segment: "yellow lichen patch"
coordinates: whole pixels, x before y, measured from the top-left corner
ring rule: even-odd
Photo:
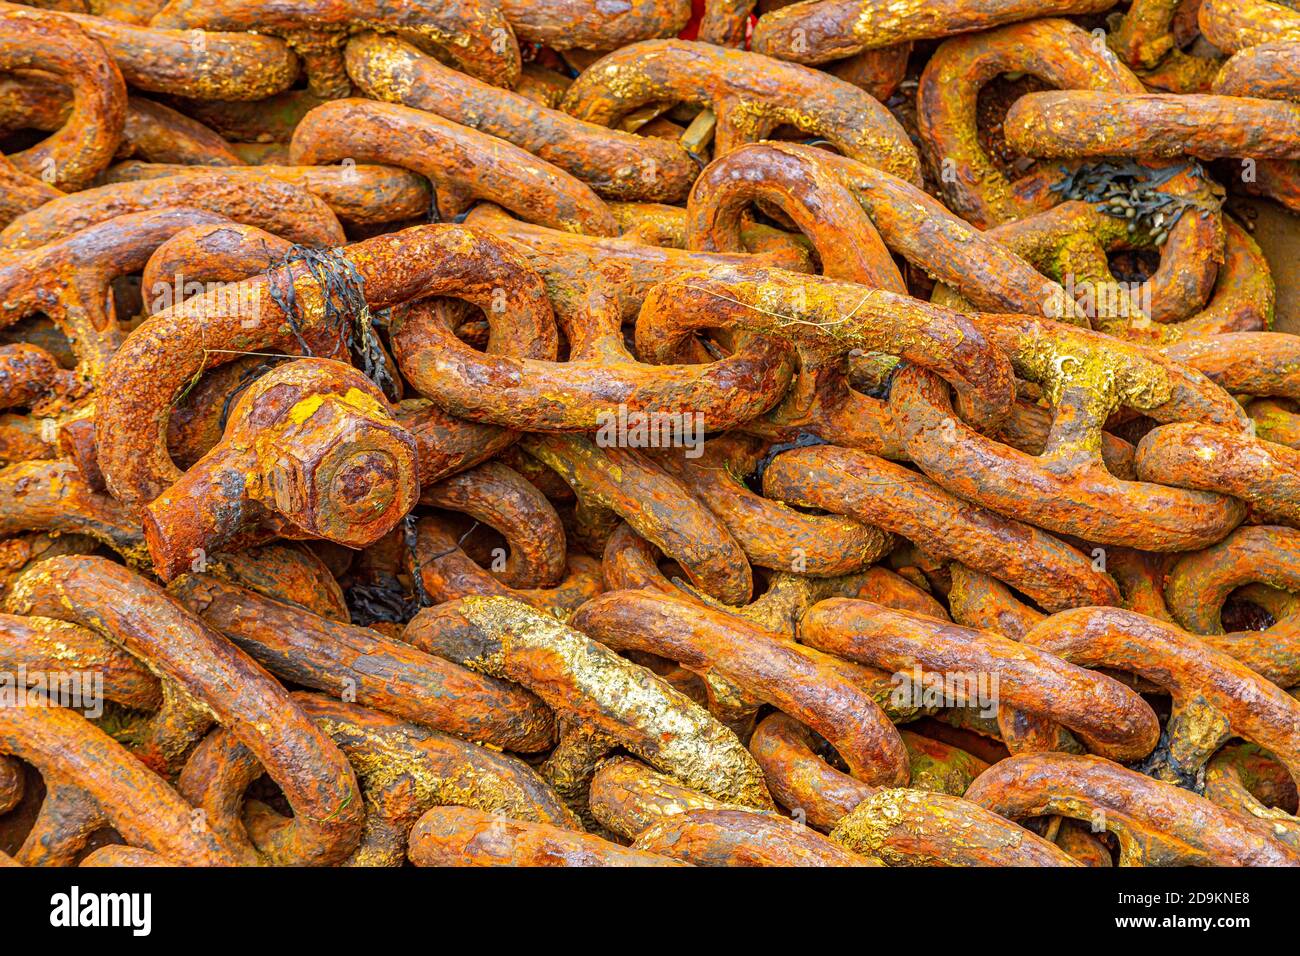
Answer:
[[[386,411],[381,403],[372,395],[352,385],[341,397],[342,402],[364,413],[385,416]]]
[[[501,642],[504,658],[498,675],[522,682],[558,709],[583,704],[572,716],[600,728],[643,759],[692,787],[717,798],[763,808],[773,806],[758,766],[734,734],[704,710],[653,673],[621,657],[572,628],[517,601],[506,598],[465,598],[461,611],[472,624]]]
[[[324,400],[323,396],[317,394],[301,400],[291,408],[288,416],[290,421],[295,424],[300,425],[309,420],[321,406]]]

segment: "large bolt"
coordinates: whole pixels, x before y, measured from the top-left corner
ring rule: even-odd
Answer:
[[[234,405],[221,442],[145,510],[146,535],[158,575],[166,581],[238,537],[240,543],[281,534],[321,538],[359,549],[380,539],[417,503],[419,491],[415,437],[395,422],[381,391],[357,370],[343,363],[318,359],[304,359],[285,364],[257,380]]]

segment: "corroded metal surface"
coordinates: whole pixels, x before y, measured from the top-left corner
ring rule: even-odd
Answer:
[[[349,74],[368,96],[424,110],[514,144],[575,175],[606,199],[678,202],[684,199],[698,168],[682,147],[666,139],[637,136],[583,121],[538,104],[517,93],[505,91],[448,68],[405,42],[376,35],[363,35],[350,41],[347,49]]]
[[[623,847],[595,836],[561,829],[549,824],[523,822],[473,808],[432,808],[420,818],[411,831],[409,857],[416,866],[516,866],[583,867],[596,866],[635,867],[680,865],[677,861],[653,852]]]
[[[1108,9],[1107,0],[999,0],[976,5],[953,2],[937,4],[910,0],[882,5],[856,0],[816,0],[774,10],[761,17],[754,33],[754,49],[771,56],[807,63],[820,63],[848,56],[863,50],[889,46],[905,41],[932,38],[988,29],[1002,24],[1036,17],[1090,13]]]
[[[409,642],[433,652],[454,657],[473,669],[515,680],[534,690],[566,720],[589,723],[655,766],[712,796],[761,808],[772,805],[755,763],[733,734],[703,710],[653,675],[575,630],[507,598],[467,598],[419,613],[404,634]]]
[[[816,605],[802,618],[799,635],[803,643],[894,672],[907,673],[912,667],[948,674],[998,675],[997,703],[1050,717],[1068,726],[1097,752],[1121,760],[1135,760],[1150,754],[1160,734],[1154,712],[1142,699],[1116,681],[991,632],[983,632],[855,600],[831,598]],[[960,686],[953,682],[953,692],[959,702],[982,703],[979,684]]]
[[[1300,20],[1288,0],[1012,0],[867,3],[862,0],[37,0],[0,12],[0,866],[848,866],[1293,865],[1300,862],[1300,355],[1286,217],[1300,210]]]
[[[102,47],[66,21],[5,3],[0,9],[0,67],[7,71],[38,71],[59,77],[71,87],[74,104],[70,115],[56,132],[34,147],[7,155],[7,160],[20,172],[39,177],[47,185],[61,189],[81,189],[91,184],[113,156],[121,139],[126,116],[126,89],[118,69]]]
[[[1300,866],[1300,853],[1273,839],[1266,829],[1185,790],[1147,777],[1100,757],[1049,753],[1016,756],[998,763],[974,782],[966,798],[1012,819],[1052,813],[1097,824],[1119,839],[1121,865],[1243,865]]]
[[[414,506],[419,494],[416,441],[393,418],[381,390],[349,364],[306,358],[282,366],[257,381],[233,404],[222,440],[176,482],[147,505],[144,519],[146,537],[157,574],[167,581],[191,564],[197,554],[219,551],[239,535],[249,533],[266,520],[286,522],[311,536],[359,548],[381,539]]]
[[[434,183],[438,215],[450,220],[464,212],[475,199],[496,202],[528,221],[555,228],[598,235],[611,235],[617,231],[611,213],[589,187],[563,170],[511,144],[426,111],[398,104],[345,98],[320,105],[303,117],[296,127],[290,150],[291,161],[302,166],[324,165],[346,158],[356,163],[382,163],[412,169]]]
[[[322,96],[346,96],[348,85],[341,52],[349,33],[371,30],[396,32],[452,58],[463,70],[495,84],[510,88],[519,77],[520,52],[512,30],[499,6],[462,0],[406,3],[396,6],[375,0],[311,0],[269,7],[255,0],[224,0],[218,3],[172,0],[149,21],[153,27],[170,30],[249,31],[283,37],[288,47],[302,56],[311,91]],[[206,98],[237,99],[209,94]]]
[[[567,91],[564,111],[591,122],[612,126],[638,108],[657,101],[686,100],[709,105],[719,117],[716,151],[720,156],[745,143],[761,139],[782,122],[792,124],[808,134],[826,138],[846,154],[911,181],[919,175],[917,154],[896,121],[875,100],[850,84],[794,64],[786,64],[754,54],[680,40],[647,40],[615,51],[589,67]]]
[[[554,738],[554,721],[549,711],[532,695],[510,684],[470,672],[439,657],[428,655],[373,631],[328,620],[205,574],[181,578],[169,591],[188,607],[282,679],[324,692],[353,697],[360,704],[472,740],[524,753],[545,749]]]
[[[856,777],[877,785],[899,784],[910,777],[905,748],[891,724],[867,694],[838,672],[833,659],[718,612],[709,612],[686,600],[642,591],[622,591],[599,596],[583,606],[572,619],[572,625],[607,646],[619,651],[638,650],[677,662],[703,676],[715,690],[720,682],[739,698],[740,706],[769,703],[821,733],[838,751]]]
[[[259,757],[299,812],[291,824],[270,837],[260,849],[271,858],[285,862],[336,862],[348,853],[359,837],[362,819],[355,778],[344,757],[289,699],[287,692],[254,662],[155,585],[108,560],[95,557],[57,557],[32,568],[6,598],[6,609],[23,614],[50,617],[89,627],[131,653],[147,660],[154,671],[172,682],[211,719],[226,726]],[[233,686],[242,688],[238,699],[229,699],[222,689]]]

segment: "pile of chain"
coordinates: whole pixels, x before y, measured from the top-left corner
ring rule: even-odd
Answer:
[[[0,10],[0,865],[268,865],[1147,866],[1300,864],[1300,336],[1273,331],[1275,285],[1295,259],[1268,258],[1233,210],[1267,203],[1300,214],[1300,12],[1267,0],[927,0],[708,0],[576,5],[560,0],[169,0],[57,0]]]

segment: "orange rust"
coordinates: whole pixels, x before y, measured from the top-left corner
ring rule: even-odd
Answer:
[[[435,807],[424,814],[411,829],[409,859],[417,866],[447,866],[648,867],[683,865],[674,860],[656,853],[623,847],[595,836],[561,829],[549,824],[518,821],[476,809],[453,807]]]
[[[4,603],[7,610],[82,624],[147,661],[154,673],[180,686],[202,712],[226,726],[259,757],[299,812],[292,824],[273,835],[259,849],[275,861],[334,863],[348,854],[359,838],[363,819],[355,778],[345,758],[290,700],[286,691],[253,661],[155,585],[105,558],[60,556],[41,563],[16,584]],[[240,688],[236,699],[227,695],[230,687]]]
[[[1185,3],[1180,0],[1135,0],[1106,41],[1127,64],[1135,68],[1154,68],[1164,60],[1190,59],[1177,48],[1182,45],[1176,35],[1182,25],[1178,20],[1186,16],[1183,10],[1200,5]]]
[[[891,46],[901,42],[949,36],[953,34],[979,31],[1035,17],[1102,12],[1111,5],[1105,0],[990,0],[977,4],[920,2],[916,0],[879,5],[861,0],[812,0],[764,13],[754,30],[753,47],[758,53],[803,63],[820,63],[840,59],[865,50]]]
[[[107,294],[114,279],[140,270],[158,246],[178,232],[191,226],[225,221],[220,215],[191,208],[161,208],[148,212],[139,212],[89,224],[70,234],[54,238],[34,248],[0,250],[0,299],[6,304],[0,326],[8,325],[39,312],[56,323],[72,344],[78,359],[78,377],[96,384],[125,336]],[[49,209],[48,203],[35,213]]]
[[[112,497],[91,487],[75,466],[67,461],[25,461],[0,468],[0,492],[6,505],[0,512],[0,536],[5,537],[22,532],[45,531],[87,535],[109,546],[132,561],[143,563],[147,555],[140,526],[131,510]]]
[[[1153,779],[1099,757],[1052,753],[1021,755],[999,762],[975,780],[966,798],[1012,819],[1056,813],[1114,833],[1120,844],[1120,865],[1179,866],[1195,865],[1208,866],[1247,865],[1300,866],[1300,852],[1285,846],[1245,817],[1219,807],[1190,792]]]
[[[482,203],[469,213],[467,224],[510,242],[515,249],[537,268],[544,268],[553,281],[570,288],[579,288],[594,275],[608,283],[617,297],[619,313],[625,320],[635,316],[650,287],[682,270],[701,269],[720,264],[768,266],[803,272],[811,271],[811,259],[804,248],[783,243],[764,249],[755,249],[753,255],[704,254],[652,245],[626,238],[584,237],[514,220],[498,207]]]
[[[635,850],[662,854],[694,865],[711,866],[842,867],[883,866],[879,860],[854,853],[796,821],[740,809],[704,808],[684,810],[648,827],[639,834],[633,844]]]
[[[689,809],[720,809],[732,806],[683,785],[666,775],[657,772],[638,760],[626,757],[611,757],[601,763],[592,779],[590,789],[590,806],[595,819],[617,836],[630,841],[650,826],[673,814]]]
[[[1300,587],[1295,571],[1295,558],[1300,547],[1300,532],[1290,528],[1266,526],[1240,527],[1221,542],[1199,552],[1183,556],[1173,564],[1163,582],[1163,595],[1169,606],[1164,619],[1177,622],[1216,650],[1226,653],[1284,689],[1300,685],[1300,635],[1294,613],[1280,609],[1274,624],[1263,630],[1225,632],[1221,609],[1236,588],[1258,583],[1279,589],[1289,595]]]
[[[565,572],[565,541],[563,527],[554,508],[540,491],[517,472],[498,462],[488,462],[428,486],[421,494],[420,503],[465,513],[498,531],[505,539],[509,549],[500,568],[491,570],[507,586],[518,588],[551,587],[559,583]]]
[[[129,96],[126,102],[125,120],[116,154],[118,158],[128,155],[159,163],[171,162],[216,165],[242,165],[243,161],[224,138],[198,121],[162,104],[137,96]],[[72,118],[77,96],[70,87],[54,78],[46,79],[37,74],[26,74],[21,80],[13,76],[0,80],[0,128],[28,128],[50,131],[59,130]]]
[[[348,96],[349,85],[343,61],[343,48],[350,33],[366,31],[395,32],[430,50],[451,57],[461,69],[496,85],[511,88],[520,76],[520,53],[516,38],[502,10],[495,4],[484,5],[465,0],[421,0],[396,6],[376,0],[308,0],[268,7],[257,0],[171,0],[149,21],[154,28],[181,31],[249,31],[281,37],[286,45],[301,57],[311,93],[327,97]]]
[[[493,0],[491,4],[308,0],[270,10],[255,0],[35,0],[37,9],[0,5],[0,179],[0,610],[0,669],[101,669],[108,703],[98,730],[73,713],[0,723],[0,801],[10,865],[338,864],[1065,865],[1300,862],[1296,799],[1297,589],[1300,339],[1267,330],[1289,290],[1273,227],[1241,193],[1300,208],[1295,12],[1271,0],[1134,0],[1125,15],[1058,18],[1060,7],[868,8],[858,0],[706,0],[697,42],[673,38],[691,10],[686,0]],[[1047,109],[1072,113],[1070,129],[1040,129]]]
[[[618,4],[591,3],[586,0],[501,0],[502,11],[521,41],[542,44],[556,50],[574,49],[605,50],[617,48],[639,40],[678,35],[690,17],[691,5],[687,0],[631,0]]]
[[[26,407],[31,408],[54,403],[61,397],[76,398],[86,390],[72,372],[61,367],[50,353],[38,346],[24,342],[0,346],[0,408]]]
[[[341,362],[305,359],[283,365],[260,378],[234,403],[222,440],[183,476],[144,508],[145,534],[157,574],[166,582],[208,552],[217,551],[240,535],[262,527],[321,538],[354,547],[364,547],[382,537],[417,503],[416,441],[394,421],[381,390],[358,371]]]
[[[820,732],[836,747],[855,777],[876,785],[897,785],[910,778],[906,753],[896,731],[868,694],[836,670],[835,662],[825,655],[763,631],[725,614],[704,609],[689,600],[643,591],[621,591],[598,596],[578,610],[570,623],[613,650],[649,652],[676,662],[702,676],[715,695],[731,697],[730,706],[756,710],[761,703],[771,704]]]
[[[296,186],[272,178],[250,179],[228,166],[184,172],[156,180],[112,183],[56,198],[14,219],[0,234],[0,250],[28,250],[64,239],[79,231],[125,215],[153,210],[160,212],[166,207],[184,207],[192,216],[203,210],[261,228],[309,246],[331,246],[343,242],[343,232],[334,214],[323,200]]]
[[[299,76],[299,57],[277,38],[244,32],[215,32],[159,28],[140,23],[128,23],[104,16],[50,10],[37,13],[45,22],[70,23],[103,46],[129,85],[150,92],[215,99],[257,100],[289,88]],[[30,9],[5,2],[0,11],[26,10]]]
[[[1292,524],[1300,520],[1300,452],[1287,446],[1215,426],[1184,422],[1162,425],[1148,433],[1139,444],[1135,460],[1138,475],[1144,480],[1233,496],[1248,503],[1256,520]]]
[[[427,213],[431,200],[430,187],[419,175],[401,168],[354,163],[346,167],[261,164],[251,167],[227,170],[226,176],[237,182],[264,183],[271,180],[292,184],[323,199],[343,223],[351,227],[364,227],[419,219]],[[111,182],[135,181],[181,175],[198,171],[212,163],[205,161],[171,165],[165,161],[120,163],[109,170],[106,179]]]
[[[509,142],[574,175],[606,199],[678,202],[684,199],[699,168],[679,144],[665,139],[634,135],[580,120],[558,110],[540,105],[522,95],[494,87],[445,66],[399,39],[363,34],[350,41],[347,50],[349,74],[368,96],[438,114],[446,119]]]
[[[1295,784],[1283,766],[1268,757],[1265,751],[1253,744],[1237,744],[1224,747],[1210,762],[1206,770],[1205,797],[1214,803],[1244,816],[1257,819],[1280,841],[1300,850],[1300,818],[1296,818],[1297,801]]]
[[[698,38],[703,41],[729,47],[740,47],[745,43],[747,22],[754,10],[757,0],[705,0],[703,15],[698,27]]]
[[[1047,158],[1101,156],[1169,157],[1189,154],[1199,158],[1248,157],[1263,159],[1300,159],[1300,105],[1262,99],[1205,94],[1175,95],[1085,91],[1030,93],[1016,102],[1009,111],[1004,128],[1009,144],[1025,154]]]
[[[618,440],[620,423],[640,428],[658,445],[662,422],[673,442],[703,441],[698,424],[711,430],[733,427],[774,405],[787,385],[792,370],[788,347],[765,339],[744,343],[729,353],[664,369],[636,359],[625,342],[620,325],[620,305],[612,285],[594,276],[569,279],[548,270],[548,289],[558,324],[570,346],[566,362],[556,362],[553,355],[530,354],[523,348],[508,350],[498,345],[503,324],[512,317],[507,301],[497,296],[491,309],[485,310],[489,331],[488,351],[477,350],[457,337],[446,308],[428,301],[398,308],[392,324],[392,342],[399,366],[415,388],[451,413],[473,421],[526,430],[597,430],[598,441]]]
[[[81,189],[91,184],[112,158],[121,138],[126,116],[126,90],[121,74],[102,46],[63,19],[7,3],[0,6],[0,70],[34,70],[60,77],[70,87],[74,103],[70,115],[53,134],[34,147],[8,155],[7,159],[18,171],[37,178],[48,186],[63,190]]]
[[[723,155],[745,143],[767,138],[778,125],[788,122],[805,133],[827,139],[848,156],[883,169],[914,183],[919,178],[917,153],[900,126],[877,101],[851,84],[796,64],[783,63],[755,54],[713,46],[708,43],[677,40],[648,40],[616,50],[589,66],[568,90],[563,108],[577,118],[613,127],[628,114],[649,103],[686,101],[710,107],[718,117],[714,155]]]
[[[751,492],[742,479],[753,473],[770,444],[740,435],[725,435],[707,440],[697,459],[675,450],[658,454],[655,459],[677,478],[718,517],[736,539],[754,566],[818,576],[834,576],[859,571],[880,558],[894,543],[891,536],[872,527],[833,515],[807,515],[772,497]]]
[[[1217,217],[1185,213],[1166,230],[1160,247],[1148,228],[1130,231],[1125,220],[1109,214],[1096,204],[1068,200],[1044,212],[991,228],[987,235],[1033,262],[1044,274],[1071,285],[1075,301],[1045,286],[1036,311],[1058,319],[1074,306],[1087,316],[1093,328],[1122,338],[1159,343],[1181,337],[1267,327],[1266,309],[1251,310],[1252,300],[1229,302],[1229,297],[1240,299],[1241,257],[1249,257],[1253,241],[1238,227]],[[1141,283],[1117,284],[1106,260],[1107,253],[1122,250],[1159,249],[1161,265]],[[1214,201],[1206,182],[1183,171],[1160,187],[1160,193],[1210,204]],[[1272,286],[1267,265],[1257,258],[1250,265],[1264,267],[1247,271],[1252,285],[1261,281]],[[1233,263],[1222,263],[1229,237],[1233,245]]]
[[[621,744],[653,766],[714,797],[764,810],[773,804],[756,765],[732,732],[651,672],[623,658],[575,630],[516,601],[497,597],[470,597],[422,610],[408,625],[403,636],[408,643],[480,671],[523,683],[552,707],[560,721],[562,734],[581,744],[589,782],[597,760]]]
[[[1107,667],[1138,674],[1172,694],[1173,710],[1166,727],[1168,754],[1153,768],[1156,776],[1176,782],[1191,778],[1221,744],[1235,735],[1256,742],[1274,754],[1296,779],[1300,771],[1300,756],[1295,735],[1300,703],[1244,663],[1170,624],[1121,609],[1082,608],[1059,613],[1041,623],[1022,638],[1025,644],[1040,647],[1065,659],[1090,667]]]
[[[989,632],[983,632],[850,599],[831,598],[816,605],[805,614],[798,630],[801,643],[906,676],[912,668],[944,674],[998,675],[998,689],[995,703],[1002,709],[1013,708],[1063,722],[1097,753],[1125,760],[1141,759],[1152,751],[1160,734],[1154,712],[1141,698],[1109,677],[1091,672],[1048,653]],[[983,703],[971,697],[980,689],[945,679],[945,695],[950,682],[957,702]],[[1054,614],[1052,621],[1076,612]]]
[[[1202,0],[1198,10],[1198,23],[1205,38],[1218,49],[1228,54],[1234,54],[1244,49],[1273,41],[1295,42],[1300,40],[1300,13],[1287,5],[1271,0],[1232,0]]]
[[[1050,609],[1119,602],[1118,589],[1104,573],[1096,571],[1087,556],[1036,527],[984,510],[952,495],[923,475],[858,450],[824,445],[787,451],[777,456],[764,474],[763,489],[767,496],[796,505],[823,509],[884,529],[916,543],[937,556],[954,559],[1006,582]]]
[[[343,355],[345,327],[328,323],[319,285],[302,262],[294,262],[252,279],[216,289],[156,313],[138,327],[114,356],[96,412],[100,463],[110,490],[122,499],[138,506],[157,496],[180,476],[165,447],[165,431],[171,405],[187,383],[204,369],[228,363],[240,352],[300,348],[299,336],[327,345],[324,358]],[[541,281],[504,243],[460,226],[431,225],[383,235],[346,247],[342,253],[356,267],[368,304],[376,310],[426,295],[449,294],[491,308],[496,289],[504,289],[514,306],[507,317],[518,334],[503,341],[518,341],[541,358],[554,354],[556,340],[551,309]],[[307,306],[296,330],[272,297],[288,285]]]
[[[554,720],[532,694],[493,678],[474,674],[456,665],[381,636],[371,630],[329,620],[208,575],[187,575],[173,584],[169,591],[207,622],[284,680],[331,694],[351,696],[359,704],[472,740],[522,753],[545,749],[554,739]]]
[[[288,252],[292,244],[289,240],[272,234],[256,226],[230,222],[222,222],[185,228],[157,246],[141,272],[141,290],[146,313],[150,314],[178,304],[193,294],[208,291],[208,283],[240,280],[265,271]]]
[[[561,577],[553,586],[517,589],[507,586],[491,572],[482,568],[460,548],[460,542],[445,523],[433,516],[425,516],[417,522],[415,544],[406,557],[407,568],[428,601],[436,604],[472,595],[512,597],[564,620],[582,603],[603,590],[598,564],[590,556],[574,551],[559,553],[563,560]]]
[[[179,865],[224,866],[252,862],[224,841],[204,821],[194,821],[191,807],[171,786],[100,729],[74,711],[56,706],[0,708],[0,749],[38,767],[48,786],[42,812],[16,860],[24,865],[71,865],[92,831],[105,822],[113,827],[128,844],[148,849]]]
[[[17,169],[7,157],[0,155],[0,196],[0,226],[6,225],[14,219],[51,200],[63,195],[63,192]]]
[[[926,474],[953,493],[1007,515],[1021,514],[1027,502],[1035,502],[1034,522],[1042,528],[1096,542],[1167,552],[1204,546],[1221,538],[1243,519],[1242,504],[1225,496],[1115,478],[1103,467],[1099,435],[1108,416],[1120,407],[1134,407],[1158,422],[1191,421],[1241,429],[1247,420],[1240,406],[1201,375],[1148,347],[1034,317],[975,314],[968,318],[1011,357],[1018,373],[1041,384],[1052,407],[1053,425],[1043,454],[1033,457],[982,436],[965,424],[952,408],[943,383],[931,372],[914,367],[902,369],[892,383],[890,402],[911,458]]]
[[[894,250],[935,279],[960,286],[963,295],[984,311],[1036,312],[1057,289],[1041,281],[1027,261],[1008,253],[915,186],[874,167],[804,145],[766,143],[739,147],[708,166],[693,186],[689,203],[688,244],[693,250],[741,252],[741,215],[752,202],[783,211],[809,237],[823,264],[824,275],[903,293],[907,291],[887,250]]]
[[[783,339],[795,345],[810,373],[801,376],[794,391],[801,414],[829,420],[820,437],[836,441],[842,429],[860,430],[855,414],[858,410],[832,360],[846,361],[849,351],[881,352],[933,370],[956,387],[972,413],[983,424],[995,424],[1006,418],[1013,402],[1012,377],[1007,357],[992,347],[968,317],[895,293],[858,284],[764,268],[716,266],[706,272],[683,273],[656,286],[646,298],[636,323],[636,345],[642,356],[661,363],[677,359],[695,330],[727,327]],[[828,375],[831,379],[831,391],[822,390]],[[793,417],[787,409],[779,417]]]
[[[753,581],[752,570],[743,550],[724,524],[681,484],[646,455],[632,448],[602,447],[582,437],[565,435],[530,435],[523,440],[522,447],[557,472],[588,507],[614,513],[680,565],[690,579],[706,593],[729,604],[743,603],[751,596]]]
[[[1099,50],[1087,32],[1067,21],[1044,18],[945,41],[926,65],[918,92],[918,123],[924,154],[952,211],[981,229],[1015,220],[1053,204],[1036,174],[1032,172],[1013,183],[986,152],[977,135],[977,100],[982,87],[1005,72],[1025,72],[1061,89],[1091,89],[1143,93],[1142,82],[1105,50]]]
[[[764,719],[750,744],[778,801],[806,819],[809,825],[831,832],[831,839],[856,852],[876,856],[892,866],[939,865],[949,866],[980,865],[1071,866],[1069,857],[1035,834],[956,796],[902,789],[875,789],[850,778],[826,764],[813,750],[809,731],[779,712]]]
[[[517,759],[358,706],[299,691],[292,699],[340,747],[355,770],[365,798],[366,822],[360,844],[342,866],[400,866],[406,857],[408,834],[419,817],[433,806],[466,806],[523,820],[576,830],[577,822],[537,773]],[[234,844],[248,846],[263,834],[287,825],[285,818],[258,801],[240,799],[247,787],[264,771],[256,757],[228,731],[217,730],[201,743],[179,781],[180,790],[206,813],[214,829]]]
[[[447,221],[464,212],[475,199],[498,203],[529,221],[564,230],[611,236],[618,230],[608,209],[589,187],[565,171],[508,142],[421,110],[398,104],[359,99],[341,99],[314,108],[296,127],[290,149],[291,162],[301,165],[319,165],[347,159],[354,163],[383,163],[413,170],[433,181],[438,214]]]

